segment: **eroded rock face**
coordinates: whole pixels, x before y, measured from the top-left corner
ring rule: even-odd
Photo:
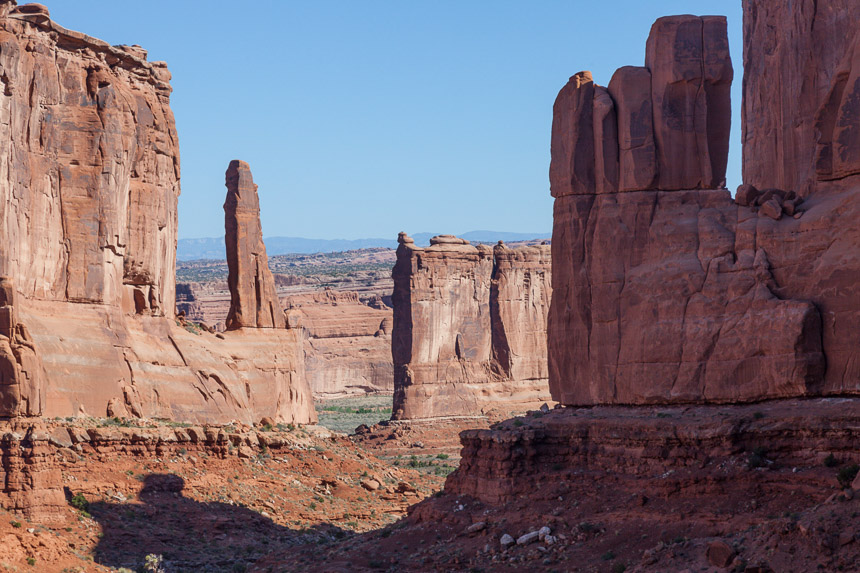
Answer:
[[[48,19],[45,13],[18,7],[0,21],[0,138],[8,152],[0,156],[0,232],[4,246],[0,253],[0,273],[13,279],[18,290],[28,298],[121,305],[129,312],[173,316],[179,168],[178,144],[173,115],[169,107],[170,75],[164,62],[147,63],[145,50],[111,46],[93,38],[64,29]]]
[[[393,373],[391,349],[392,311],[389,307],[374,308],[361,301],[357,293],[326,290],[312,294],[291,296],[285,299],[291,314],[296,314],[306,335],[304,347],[306,377],[315,397],[332,398],[358,394],[393,392]]]
[[[37,416],[41,414],[44,390],[44,371],[41,360],[26,326],[18,320],[15,304],[15,288],[10,279],[0,277],[0,417]]]
[[[226,173],[227,198],[224,204],[227,260],[229,269],[228,282],[231,293],[231,306],[226,322],[228,330],[244,327],[269,328],[282,328],[286,326],[283,311],[278,300],[273,276],[269,268],[260,222],[259,199],[248,164],[234,159],[230,164]]]
[[[265,416],[301,424],[316,420],[303,369],[300,332],[281,331],[269,337],[260,332],[233,333],[224,340],[187,331],[173,321],[179,163],[177,136],[169,104],[170,76],[164,63],[146,61],[146,51],[136,46],[114,46],[52,23],[46,9],[0,1],[0,175],[0,275],[9,279],[2,284],[0,355],[0,417],[103,415],[159,417],[188,421],[227,422],[234,419],[252,423]]]
[[[580,159],[568,157],[571,141],[588,141],[589,122],[575,122],[569,130],[566,118],[590,114],[565,102],[575,101],[580,108],[594,88],[581,83],[563,88],[556,103],[552,154],[551,181],[555,203],[553,243],[553,299],[549,320],[549,377],[553,397],[565,404],[721,403],[816,394],[830,389],[823,382],[826,362],[822,347],[823,325],[818,305],[800,292],[789,292],[773,267],[783,267],[786,251],[797,246],[780,246],[776,238],[766,238],[777,223],[786,234],[803,223],[781,217],[784,211],[794,213],[798,203],[786,191],[745,192],[747,208],[735,204],[723,186],[727,153],[732,71],[724,18],[682,16],[658,19],[650,31],[645,68],[623,68],[614,75],[608,91],[614,98],[619,133],[607,140],[619,143],[620,192],[607,193],[604,185],[582,186],[579,193],[558,193],[554,174],[566,166],[590,162],[594,153],[585,149]],[[593,114],[609,105],[593,98]],[[605,149],[607,139],[597,140],[596,147]],[[570,89],[581,91],[581,97],[571,97]]]
[[[462,239],[451,236],[434,237],[429,248],[417,248],[411,238],[401,233],[394,272],[394,319],[392,339],[392,353],[394,364],[394,419],[408,419],[458,415],[475,415],[494,408],[514,410],[539,405],[547,399],[546,382],[542,365],[546,353],[542,332],[550,296],[550,274],[547,245],[513,250],[500,245],[494,249],[483,245],[472,246]]]
[[[817,169],[830,174],[832,169],[829,160],[816,162],[816,151],[818,144],[816,118],[820,110],[831,119],[841,105],[837,101],[845,98],[836,96],[822,111],[822,106],[835,84],[835,79],[845,68],[839,64],[852,58],[852,45],[855,41],[860,4],[859,0],[801,0],[793,2],[770,2],[766,0],[754,0],[744,3],[743,175],[744,182],[760,188],[772,187],[795,191],[805,197],[813,191]],[[831,144],[828,136],[822,143],[829,149]],[[857,118],[842,116],[853,124]],[[843,173],[837,162],[836,174]]]

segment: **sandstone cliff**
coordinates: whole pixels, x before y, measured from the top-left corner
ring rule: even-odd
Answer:
[[[510,411],[539,405],[548,399],[544,364],[546,348],[543,333],[550,296],[548,246],[512,250],[500,245],[493,249],[483,245],[473,246],[463,239],[447,235],[432,238],[429,248],[418,248],[406,234],[401,232],[394,271],[394,319],[392,339],[392,355],[394,362],[394,420],[459,415],[476,415],[491,409]]]
[[[303,372],[300,333],[285,331],[272,335],[261,332],[235,333],[223,340],[186,331],[173,321],[179,163],[177,135],[169,105],[170,75],[164,62],[147,62],[145,49],[111,45],[55,24],[44,7],[1,0],[0,7],[0,136],[5,152],[0,155],[0,274],[4,278],[3,327],[0,342],[0,417],[30,416],[121,415],[207,421],[258,421],[263,415],[290,422],[306,422],[316,419]]]
[[[823,130],[817,122],[820,113],[825,116],[837,111],[838,103],[825,103],[834,88],[838,98],[849,102],[851,91],[856,92],[856,82],[851,82],[849,92],[842,93],[849,75],[844,72],[852,59],[852,45],[856,40],[860,0],[801,0],[789,3],[751,0],[744,3],[744,36],[743,181],[759,188],[776,188],[795,191],[803,196],[809,195],[816,186],[816,171],[829,171],[834,168],[816,159],[818,145],[823,144],[829,149],[833,134],[831,121],[826,121],[830,127]],[[836,169],[836,176],[857,172],[857,142],[852,142],[854,170]],[[856,117],[849,124],[856,125]]]
[[[288,296],[285,300],[291,315],[297,315],[306,336],[304,344],[305,373],[314,397],[333,398],[356,394],[375,393],[389,393],[393,391],[393,373],[391,349],[392,310],[384,305],[370,306],[361,301],[357,293],[325,290],[314,293]]]
[[[723,187],[728,144],[732,71],[724,18],[683,16],[658,19],[648,40],[645,68],[622,68],[613,77],[606,96],[587,72],[576,75],[561,91],[554,108],[550,181],[555,202],[553,245],[553,298],[549,322],[549,378],[554,398],[566,404],[729,402],[857,390],[857,381],[822,386],[825,365],[833,369],[826,336],[822,351],[822,317],[812,293],[786,289],[781,271],[787,250],[796,251],[798,243],[779,241],[814,221],[810,204],[801,218],[783,217],[784,213],[800,215],[800,199],[787,191],[748,192],[752,201],[739,207]],[[845,291],[826,295],[842,299]]]

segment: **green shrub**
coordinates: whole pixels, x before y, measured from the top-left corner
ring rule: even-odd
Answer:
[[[73,496],[70,501],[70,505],[75,508],[83,512],[88,512],[89,508],[89,502],[85,497],[83,493],[78,493]]]

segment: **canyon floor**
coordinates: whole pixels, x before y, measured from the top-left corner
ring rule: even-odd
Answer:
[[[66,499],[66,525],[48,528],[8,512],[0,512],[0,571],[146,571],[147,556],[161,556],[163,571],[264,572],[321,571],[606,571],[856,571],[860,560],[860,496],[840,486],[852,466],[831,455],[807,467],[791,466],[765,450],[746,451],[638,481],[628,475],[575,470],[557,463],[511,487],[520,493],[502,503],[488,503],[457,492],[456,478],[443,493],[444,477],[459,464],[461,430],[486,429],[493,440],[526,439],[552,424],[589,421],[598,432],[602,420],[624,420],[625,414],[562,410],[534,412],[507,420],[457,419],[408,424],[383,422],[386,396],[318,403],[322,423],[336,425],[359,416],[364,425],[351,435],[330,432],[326,427],[228,427],[218,430],[231,437],[255,434],[273,447],[173,445],[169,448],[132,446],[155,432],[194,430],[177,424],[100,419],[52,422],[48,428],[88,432],[93,441],[55,449],[55,462],[61,470]],[[702,423],[700,413],[684,408],[663,408],[646,414],[650,424]],[[764,431],[781,413],[757,406],[732,415]],[[516,541],[506,547],[500,542],[506,534]],[[622,435],[631,415],[616,428]],[[726,471],[714,478],[714,466]]]

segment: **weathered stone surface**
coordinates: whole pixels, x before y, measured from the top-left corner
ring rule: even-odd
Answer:
[[[651,90],[651,74],[648,68],[642,67],[625,66],[617,70],[613,75],[608,88],[610,94],[616,105],[619,152],[619,179],[618,190],[623,191],[641,190],[655,188],[657,183],[657,159],[654,138]]]
[[[37,416],[42,413],[44,393],[44,371],[41,360],[26,326],[18,320],[15,304],[16,292],[11,280],[0,276],[0,417]]]
[[[457,415],[476,415],[494,408],[509,411],[539,406],[547,396],[542,367],[544,349],[541,331],[550,293],[550,273],[546,246],[512,250],[498,245],[495,250],[499,256],[494,273],[494,249],[483,245],[473,246],[461,239],[443,236],[432,240],[429,248],[417,248],[411,238],[401,233],[394,272],[394,319],[392,339],[392,355],[394,363],[394,419],[410,419]]]
[[[286,306],[298,315],[306,336],[304,344],[306,378],[315,396],[322,398],[334,398],[349,395],[393,391],[393,371],[391,349],[391,326],[393,313],[390,307],[374,308],[363,303],[356,292],[340,292],[327,290],[312,294],[290,296],[285,299]]]
[[[0,166],[0,275],[11,279],[3,288],[1,361],[0,417],[37,415],[62,416],[113,414],[206,421],[257,421],[263,415],[301,423],[316,420],[303,371],[300,333],[286,331],[268,338],[254,333],[222,340],[188,332],[173,321],[179,161],[177,137],[170,105],[170,75],[164,62],[147,62],[145,49],[133,46],[113,47],[97,39],[62,28],[48,18],[46,10],[0,2]]]
[[[725,190],[704,191],[626,193],[556,199],[553,245],[553,301],[549,319],[549,353],[550,385],[555,399],[566,404],[748,401],[771,397],[806,395],[818,387],[823,371],[820,316],[812,303],[777,299],[766,250],[736,244],[735,234],[738,210]]]
[[[494,247],[493,254],[495,265],[491,285],[490,300],[493,358],[507,378],[522,381],[530,380],[535,384],[545,385],[548,381],[546,350],[546,322],[552,295],[551,278],[551,251],[548,245],[529,246],[512,249],[500,244]]]
[[[0,77],[4,86],[0,100],[0,138],[8,152],[0,156],[0,232],[4,246],[0,253],[0,273],[13,279],[17,288],[24,296],[48,300],[89,302],[124,306],[130,312],[172,316],[179,171],[178,142],[172,113],[169,107],[169,75],[163,63],[150,63],[124,51],[54,24],[42,14],[20,9],[0,21]]]
[[[228,330],[244,327],[269,328],[286,328],[285,317],[277,296],[274,279],[268,265],[268,259],[262,236],[258,194],[248,164],[234,159],[230,164],[226,173],[227,198],[224,204],[227,260],[229,269],[228,282],[231,294],[231,306],[226,322]]]
[[[802,201],[794,190],[743,185],[734,204],[726,191],[701,189],[722,184],[725,170],[729,89],[732,73],[725,37],[725,19],[684,16],[659,19],[652,29],[646,61],[650,72],[656,149],[660,155],[658,187],[669,191],[627,189],[624,146],[631,128],[630,109],[648,97],[634,95],[632,76],[639,77],[639,92],[646,82],[645,74],[633,68],[615,75],[609,94],[619,93],[616,109],[618,116],[622,193],[585,193],[556,196],[553,244],[553,301],[549,319],[549,375],[554,398],[566,404],[731,402],[838,393],[856,393],[860,388],[853,347],[846,340],[846,325],[857,325],[858,292],[854,280],[842,280],[840,273],[860,268],[856,217],[850,182],[830,185],[825,194]],[[561,139],[571,136],[562,123],[555,122],[554,149],[566,149]],[[577,163],[561,152],[551,160],[564,166]],[[645,178],[652,172],[644,162]]]
[[[840,62],[847,61],[856,35],[860,0],[800,0],[793,2],[772,2],[768,0],[752,0],[744,4],[743,174],[744,182],[760,188],[774,187],[797,191],[803,198],[811,193],[816,175],[816,116],[834,86],[834,80],[840,72]],[[828,114],[836,113],[839,103],[829,104]],[[834,174],[829,167],[819,161],[823,173]],[[831,141],[821,141],[826,147]]]
[[[595,173],[594,159],[595,151],[593,120],[594,83],[590,72],[580,72],[572,77],[558,94],[553,109],[553,122],[551,147],[553,156],[559,159],[550,164],[550,183],[552,196],[556,198],[573,194],[586,194],[593,193],[595,189]]]
[[[816,171],[819,179],[837,179],[860,173],[860,31],[854,31],[854,43],[849,47],[834,76],[830,91],[816,115],[815,122],[818,144],[816,152]]]
[[[619,147],[617,117],[614,103],[607,88],[600,86],[594,86],[593,115],[595,162],[594,168],[595,176],[595,188],[597,193],[611,193],[618,191],[619,181]]]
[[[651,85],[654,132],[657,151],[659,190],[719,188],[725,186],[725,170],[728,153],[731,111],[730,90],[733,74],[724,17],[671,16],[658,19],[652,27],[647,43],[645,64],[651,74]]]

